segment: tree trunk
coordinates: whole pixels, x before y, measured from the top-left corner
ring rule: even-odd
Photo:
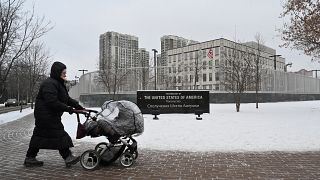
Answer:
[[[240,112],[240,96],[238,93],[235,98],[236,107],[236,111],[239,112]]]
[[[256,109],[258,109],[258,102],[259,98],[258,95],[258,91],[256,91]]]

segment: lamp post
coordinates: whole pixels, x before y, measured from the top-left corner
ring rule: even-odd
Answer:
[[[276,57],[280,57],[282,55],[275,55],[277,54],[273,55],[268,57],[274,57],[274,70],[276,70]]]
[[[82,71],[83,75],[85,74],[83,73],[89,70],[83,69],[82,70],[78,70],[78,71]]]
[[[157,90],[157,86],[156,88],[157,84],[157,72],[156,65],[157,67],[156,53],[159,52],[155,49],[152,49],[153,52],[154,50],[154,69],[155,83],[155,90]]]
[[[284,69],[286,73],[287,71],[287,66],[292,67],[292,62],[289,63],[285,65],[285,69]]]

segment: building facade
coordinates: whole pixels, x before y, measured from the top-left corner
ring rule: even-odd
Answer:
[[[192,44],[198,43],[197,41],[191,40],[181,37],[173,35],[165,35],[161,37],[161,56],[158,58],[157,63],[157,71],[158,69],[157,76],[157,82],[159,89],[167,89],[168,87],[168,76],[166,73],[166,68],[168,65],[168,57],[167,53],[170,49],[171,50],[184,47],[189,45]]]
[[[244,48],[253,53],[257,53],[256,44],[252,42],[241,44],[221,38],[214,40],[190,45],[183,47],[170,50],[167,51],[167,65],[166,72],[169,76],[168,81],[168,89],[204,89],[214,91],[225,91],[224,87],[221,82],[223,75],[220,68],[222,63],[226,63],[226,58],[232,54],[236,45],[242,52]],[[285,59],[281,57],[275,57],[275,60],[272,56],[276,55],[276,50],[265,46],[260,52],[260,69],[265,71],[267,75],[269,70],[274,70],[275,64],[276,62],[277,71],[284,71],[285,63]]]

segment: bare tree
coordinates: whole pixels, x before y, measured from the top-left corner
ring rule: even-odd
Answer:
[[[289,23],[285,23],[283,29],[281,30],[282,38],[286,43],[282,45],[288,48],[291,44],[293,48],[304,51],[304,53],[313,57],[313,60],[319,60],[320,56],[320,0],[287,0],[283,7],[284,11],[280,16],[284,18],[288,17],[290,18]]]
[[[11,69],[16,61],[17,61],[30,46],[34,41],[42,36],[50,30],[49,23],[45,23],[44,18],[39,18],[35,16],[34,11],[23,11],[25,0],[0,0],[0,25],[1,23],[0,32],[0,97],[1,99],[6,87],[6,81]]]
[[[49,50],[46,49],[43,43],[35,42],[37,43],[32,44],[25,53],[25,57],[24,61],[28,68],[29,89],[29,93],[28,93],[30,97],[29,101],[31,102],[31,108],[33,108],[33,103],[36,95],[39,88],[40,83],[45,77],[45,75],[48,69],[47,68],[49,63],[50,55]]]
[[[121,87],[126,83],[128,77],[131,73],[131,69],[127,68],[120,68],[118,62],[114,61],[112,61],[105,64],[101,64],[100,66],[99,75],[99,79],[105,86],[109,94],[113,94],[113,97],[111,98],[115,99],[115,95],[119,92]]]
[[[224,87],[226,91],[231,92],[234,96],[236,107],[236,111],[240,112],[241,96],[247,89],[249,89],[254,80],[254,76],[253,55],[246,46],[241,45],[237,43],[234,43],[233,47],[228,48],[224,46],[224,50],[225,51],[221,52],[223,63],[220,63],[219,70],[221,74],[222,80],[221,78],[221,83]]]
[[[259,96],[258,91],[260,90],[261,78],[261,66],[262,68],[261,61],[261,52],[265,49],[263,45],[264,43],[264,41],[260,33],[257,33],[254,38],[255,38],[256,46],[257,44],[254,60],[255,78],[255,83],[254,81],[255,86],[256,102],[256,107],[258,110],[259,104],[258,106],[259,100]]]
[[[151,71],[152,68],[148,66],[143,66],[139,68],[138,69],[137,73],[138,77],[138,83],[141,84],[141,89],[143,90],[147,90],[149,86],[149,84],[151,84],[153,79],[155,78],[151,76],[150,77]]]

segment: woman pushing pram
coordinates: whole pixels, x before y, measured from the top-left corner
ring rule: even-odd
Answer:
[[[143,133],[144,129],[144,120],[141,112],[137,105],[129,101],[122,100],[120,101],[108,101],[103,104],[100,112],[92,111],[89,111],[97,114],[91,117],[90,114],[86,114],[87,119],[83,125],[86,131],[86,135],[93,137],[104,136],[108,139],[109,143],[105,142],[102,142],[96,145],[95,149],[86,151],[81,155],[80,164],[86,169],[90,170],[94,169],[98,166],[100,161],[106,163],[110,163],[114,161],[120,157],[120,161],[121,165],[128,167],[132,165],[134,161],[138,156],[137,143],[135,139],[131,137],[133,135],[137,136]]]

